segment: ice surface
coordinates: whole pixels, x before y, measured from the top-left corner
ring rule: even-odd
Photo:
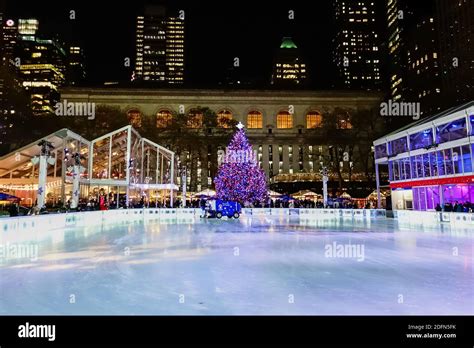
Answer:
[[[193,223],[173,223],[161,224],[157,221],[70,229],[39,242],[37,259],[4,258],[0,263],[0,314],[102,314],[219,315],[248,314],[349,315],[474,314],[474,275],[473,271],[474,231],[445,227],[429,228],[403,226],[390,219],[365,222],[339,221],[317,221],[303,225],[295,218],[268,216],[244,216],[237,220],[197,220]],[[328,248],[347,245],[358,247],[364,254],[340,254],[346,257],[329,257]]]

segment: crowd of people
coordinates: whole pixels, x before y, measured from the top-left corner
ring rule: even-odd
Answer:
[[[120,196],[118,204],[115,196],[100,195],[99,197],[92,197],[80,200],[76,211],[90,211],[116,209],[159,208],[184,208],[183,201],[179,199],[175,200],[172,205],[169,199],[165,201],[147,201],[144,196],[139,200],[129,200],[128,205],[124,196]],[[359,207],[357,203],[348,200],[342,201],[331,201],[330,205],[324,206],[323,201],[303,200],[282,200],[278,199],[274,200],[270,199],[263,204],[259,202],[253,203],[245,202],[242,207],[251,208],[296,208],[319,209],[327,208],[344,209],[373,209],[377,206],[372,202],[368,201],[364,207]],[[35,205],[30,208],[23,207],[16,203],[11,204],[8,208],[8,212],[10,216],[45,214],[51,212],[64,212],[71,211],[71,202],[67,201],[65,205],[60,202],[54,204],[48,203],[41,210]],[[439,203],[434,209],[438,212],[474,213],[474,203],[454,201],[456,202],[447,202],[442,207]],[[189,200],[185,203],[187,208],[202,208],[206,206],[208,199],[202,198]]]
[[[98,198],[92,197],[86,200],[87,199],[80,200],[78,207],[78,210],[83,211],[103,210],[118,209],[125,209],[148,208],[172,208],[171,203],[169,199],[165,201],[147,201],[144,196],[138,200],[132,199],[127,203],[125,196],[120,196],[118,203],[115,196],[108,197],[104,195]],[[173,202],[173,207],[180,207],[182,202],[178,199]]]
[[[357,202],[353,202],[348,200],[340,201],[331,201],[329,205],[324,206],[324,204],[321,200],[316,201],[308,199],[300,200],[296,200],[268,199],[265,203],[259,202],[250,203],[248,202],[244,202],[243,207],[250,208],[296,208],[321,209],[326,208],[349,209],[359,209]],[[194,199],[187,203],[187,207],[194,208],[200,208],[206,205],[206,199],[202,198],[200,199]],[[367,209],[372,209],[377,205],[370,201],[362,208]],[[181,207],[181,205],[177,205],[177,207]]]
[[[454,202],[456,203],[449,202],[445,203],[442,208],[440,204],[437,204],[436,208],[434,209],[438,212],[442,212],[440,211],[447,212],[466,213],[470,213],[474,212],[474,204],[469,202],[464,202],[464,203],[456,201]]]
[[[170,200],[160,201],[148,201],[144,196],[139,199],[132,199],[127,203],[125,195],[121,195],[117,204],[117,196],[104,194],[97,196],[92,196],[88,198],[83,198],[79,200],[78,205],[76,209],[72,209],[70,199],[64,204],[60,201],[55,203],[49,202],[41,209],[37,209],[36,204],[31,208],[22,210],[18,204],[12,204],[9,209],[10,216],[43,214],[51,212],[59,213],[70,211],[92,211],[118,209],[157,208],[184,208],[183,201],[177,197],[171,205]],[[359,209],[358,203],[349,201],[331,201],[329,205],[324,206],[323,202],[306,199],[302,200],[287,200],[277,199],[275,200],[269,199],[265,202],[254,202],[256,203],[245,202],[242,206],[248,208],[297,208],[320,209],[326,208],[349,209]],[[201,208],[205,206],[208,198],[186,200],[186,208]],[[369,201],[363,209],[372,209],[376,206]]]

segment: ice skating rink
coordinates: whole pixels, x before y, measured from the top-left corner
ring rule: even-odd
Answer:
[[[21,246],[30,246],[32,254],[19,255],[19,247],[2,239],[3,257],[0,262],[0,315],[28,314],[65,315],[331,315],[474,315],[474,231],[447,226],[428,228],[403,226],[390,219],[370,221],[315,221],[303,223],[296,218],[260,215],[256,216],[243,216],[238,220],[202,220],[197,218],[194,222],[153,221],[69,229],[55,232],[39,242],[22,242]]]

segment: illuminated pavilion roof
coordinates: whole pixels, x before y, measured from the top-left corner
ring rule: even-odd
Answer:
[[[50,155],[55,159],[54,164],[48,165],[47,181],[61,181],[67,177],[73,161],[72,152],[79,152],[83,158],[83,163],[86,169],[81,178],[81,182],[98,185],[131,186],[162,189],[177,188],[174,184],[174,153],[167,149],[143,137],[129,125],[90,141],[67,129],[61,129],[4,156],[0,157],[0,187],[7,185],[32,185],[37,184],[38,172],[37,164],[33,165],[31,159],[40,156],[41,147],[37,145],[43,140],[50,142],[53,147]]]
[[[74,141],[89,147],[90,142],[79,135],[69,130],[64,128],[39,139],[12,152],[1,157],[0,158],[0,178],[7,177],[12,172],[23,178],[30,178],[31,164],[30,162],[33,157],[40,155],[40,147],[38,143],[43,140],[50,142],[55,148],[61,150],[64,148],[64,144]]]

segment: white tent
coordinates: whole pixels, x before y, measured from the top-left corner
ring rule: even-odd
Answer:
[[[271,198],[277,198],[283,195],[275,191],[269,190],[268,192],[268,196]]]
[[[193,194],[193,198],[195,196],[204,196],[213,197],[217,194],[216,193],[215,191],[210,189],[206,189],[206,190],[201,191]]]
[[[352,197],[346,192],[342,193],[339,197],[345,199],[352,199]]]
[[[295,198],[300,199],[322,199],[323,197],[322,195],[309,190],[301,190],[303,191],[299,191],[291,195]]]

